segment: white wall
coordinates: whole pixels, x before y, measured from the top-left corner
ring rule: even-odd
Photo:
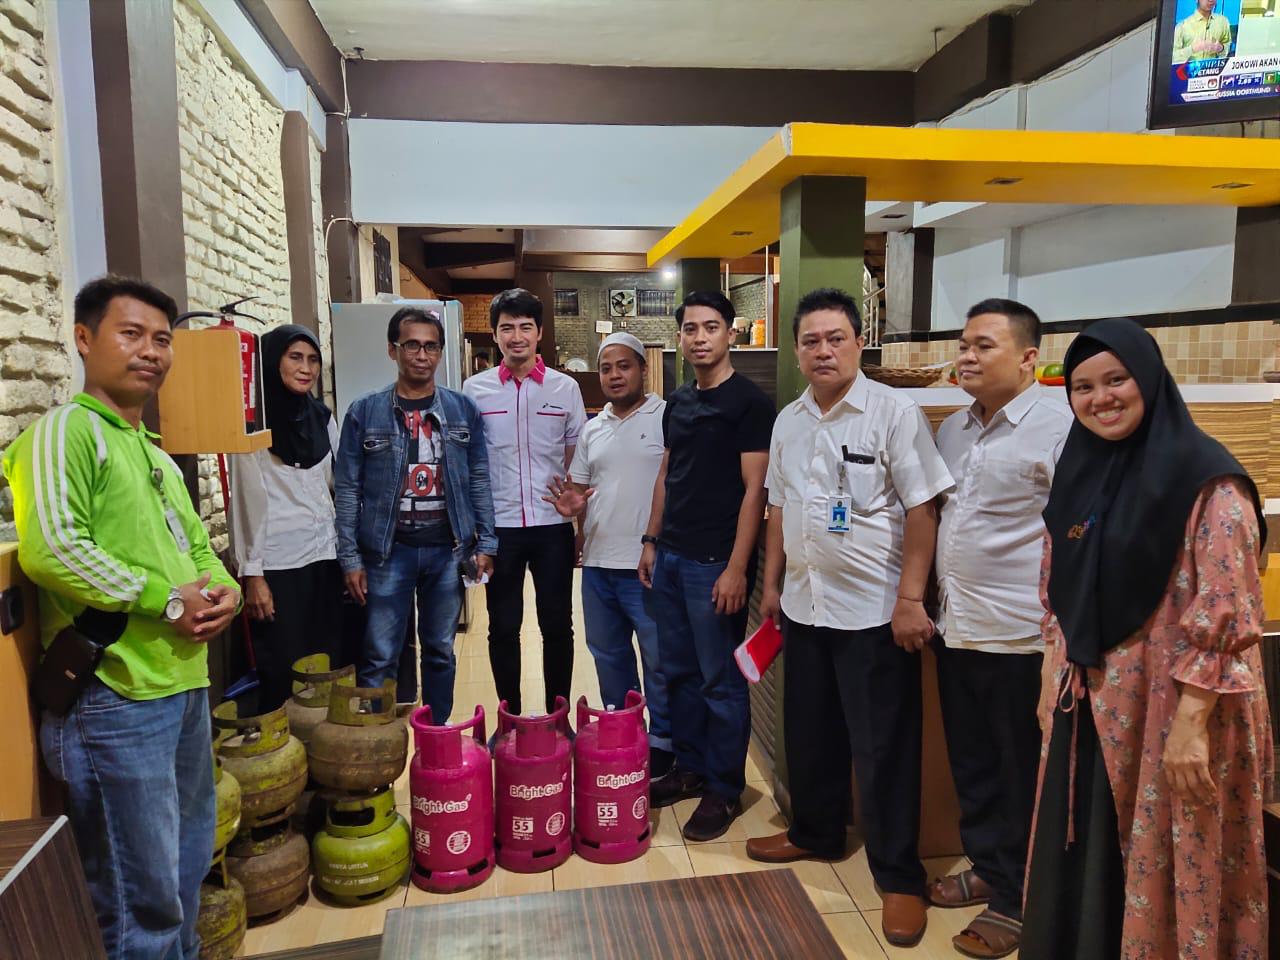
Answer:
[[[1045,210],[1049,218],[997,232],[989,228],[939,227],[935,234],[933,329],[957,329],[969,305],[988,296],[1010,296],[1030,304],[1046,321],[1217,308],[1230,302],[1234,249],[1234,208],[1115,206]],[[1153,27],[1149,24],[1036,82],[1000,91],[961,109],[938,124],[943,128],[1145,132]]]
[[[349,127],[353,217],[359,222],[425,225],[541,227],[659,227],[675,225],[776,132],[774,128],[714,126],[702,127],[460,123],[352,118]]]
[[[972,304],[989,297],[1008,297],[1012,295],[1009,262],[1012,231],[977,231],[938,229],[935,235],[933,290],[933,329],[958,329],[963,327],[966,312]]]

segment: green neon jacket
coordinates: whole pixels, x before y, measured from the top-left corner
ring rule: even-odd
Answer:
[[[136,428],[98,400],[83,393],[32,423],[8,448],[2,464],[13,494],[21,567],[38,587],[42,638],[45,646],[87,606],[130,613],[122,637],[107,648],[97,677],[123,697],[136,700],[153,699],[208,686],[207,646],[178,634],[162,617],[170,590],[210,573],[211,583],[238,587],[211,549],[207,535],[174,461],[151,441],[156,437],[143,427]],[[166,522],[166,502],[177,518],[189,544],[184,551]]]

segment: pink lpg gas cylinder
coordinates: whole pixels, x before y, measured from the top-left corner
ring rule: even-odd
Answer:
[[[582,858],[599,863],[622,863],[643,855],[650,845],[651,831],[648,817],[649,785],[649,747],[643,717],[645,701],[639,693],[629,690],[623,709],[596,710],[589,708],[584,696],[577,703],[578,732],[574,745],[574,849]]]
[[[491,759],[485,744],[484,708],[477,706],[473,718],[463,724],[432,726],[430,706],[422,706],[411,715],[416,751],[411,764],[410,776],[414,861],[411,878],[416,885],[431,892],[448,893],[476,887],[490,876],[495,866],[493,795]]]
[[[494,752],[496,791],[495,801],[497,863],[506,869],[524,873],[540,872],[561,865],[572,852],[571,822],[571,744],[568,738],[568,703],[563,697],[556,697],[554,712],[546,715],[529,717],[509,714],[505,700],[499,707],[499,738]]]

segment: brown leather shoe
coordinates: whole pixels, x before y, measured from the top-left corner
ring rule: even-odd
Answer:
[[[923,897],[903,894],[883,893],[882,898],[883,903],[882,918],[882,929],[886,939],[890,944],[900,947],[913,947],[920,941],[925,931],[927,922],[926,904]]]
[[[814,860],[829,861],[813,851],[797,846],[790,841],[787,830],[768,837],[748,839],[746,846],[747,854],[751,859],[768,863],[786,863],[810,859]]]

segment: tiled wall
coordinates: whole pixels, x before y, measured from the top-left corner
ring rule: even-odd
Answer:
[[[1280,326],[1269,320],[1225,324],[1156,328],[1151,331],[1163,353],[1167,364],[1177,381],[1185,383],[1237,383],[1260,382],[1265,372],[1280,368],[1277,350],[1280,346]],[[920,343],[899,343],[884,345],[883,364],[893,367],[915,367],[953,361],[956,353],[956,339]],[[1041,362],[1061,362],[1076,333],[1046,334],[1041,345]]]
[[[611,273],[558,272],[553,276],[556,289],[578,289],[579,317],[559,316],[555,320],[557,348],[563,361],[579,356],[594,370],[598,345],[603,336],[595,331],[595,321],[610,319],[607,312],[608,290],[612,288],[671,289],[675,283],[662,279],[659,273],[639,273],[633,274]],[[614,330],[624,330],[635,335],[645,344],[660,343],[667,347],[674,347],[676,342],[676,327],[674,317],[637,317],[614,321]]]

